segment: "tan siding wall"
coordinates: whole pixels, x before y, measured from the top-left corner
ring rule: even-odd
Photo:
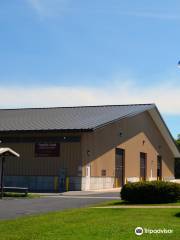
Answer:
[[[121,120],[117,122],[99,129],[94,132],[84,133],[81,134],[82,142],[78,142],[66,143],[64,142],[60,144],[60,150],[61,154],[60,157],[45,158],[34,158],[34,144],[30,143],[5,144],[18,152],[19,152],[21,156],[20,159],[9,159],[6,163],[6,174],[9,175],[52,176],[59,175],[59,173],[62,168],[68,168],[68,176],[79,176],[78,167],[82,165],[83,167],[83,176],[87,175],[85,167],[87,163],[91,163],[91,176],[101,176],[101,170],[105,169],[108,176],[114,176],[115,170],[115,148],[118,147],[125,149],[125,173],[126,177],[132,177],[139,176],[139,155],[141,151],[147,153],[148,159],[147,165],[148,169],[147,174],[150,178],[150,171],[151,161],[153,161],[153,176],[156,177],[157,159],[158,154],[162,156],[163,162],[163,177],[173,176],[174,166],[173,155],[152,119],[148,113],[143,113],[136,116],[126,119]],[[38,134],[25,135],[28,136],[38,137],[69,136],[80,136],[80,133],[68,133],[63,135],[58,133]],[[120,138],[120,131],[124,134]],[[143,140],[146,143],[143,145]],[[86,153],[89,149],[89,154]],[[3,143],[1,146],[5,146]]]
[[[115,162],[115,148],[117,147],[125,149],[125,177],[139,177],[140,171],[140,152],[146,152],[148,157],[147,162],[147,176],[150,177],[151,171],[151,161],[153,161],[153,177],[156,177],[157,165],[157,154],[161,155],[163,160],[163,177],[168,177],[174,175],[174,160],[173,155],[161,134],[149,114],[146,112],[127,119],[120,120],[120,121],[99,129],[94,132],[90,133],[84,133],[82,139],[82,149],[83,163],[84,165],[89,162],[91,163],[91,176],[101,176],[101,170],[105,168],[107,172],[107,176],[114,176]],[[90,152],[90,156],[87,156],[87,148]],[[124,133],[120,138],[120,132]],[[85,167],[83,173],[85,176]],[[143,140],[145,142],[143,145]]]
[[[12,158],[7,159],[5,168],[6,172],[6,175],[14,175],[18,176],[18,175],[41,176],[54,176],[59,175],[62,168],[67,168],[67,176],[77,176],[78,172],[78,167],[82,165],[81,162],[81,142],[60,142],[60,157],[34,157],[34,143],[19,143],[1,144],[1,146],[6,146],[10,147],[19,153],[21,157],[19,158]]]
[[[158,153],[151,143],[147,137],[144,133],[139,133],[139,134],[130,139],[123,143],[118,146],[119,147],[124,149],[125,151],[126,156],[125,167],[125,174],[128,178],[128,176],[135,177],[139,177],[140,175],[140,152],[144,152],[147,153],[147,176],[150,177],[151,175],[151,170],[150,172],[151,166],[151,161],[153,161],[153,177],[156,177],[156,161]],[[143,141],[145,141],[144,145],[143,142]]]

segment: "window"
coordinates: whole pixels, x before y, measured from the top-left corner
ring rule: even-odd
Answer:
[[[157,179],[160,180],[162,179],[162,157],[158,155],[157,158]]]
[[[58,143],[36,143],[35,146],[35,157],[58,157],[60,153],[60,144]]]
[[[116,181],[115,186],[118,187],[122,186],[124,185],[125,171],[125,150],[120,148],[116,148],[115,153],[115,175]]]
[[[101,176],[106,176],[106,170],[104,169],[102,170],[101,171]]]
[[[147,154],[142,152],[140,154],[140,180],[146,180],[146,173],[147,159]]]

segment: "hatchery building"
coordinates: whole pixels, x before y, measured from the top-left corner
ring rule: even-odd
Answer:
[[[174,178],[174,159],[180,156],[180,154],[168,129],[157,108],[154,104],[138,104],[134,105],[118,105],[96,106],[71,107],[38,108],[16,109],[0,109],[0,147],[9,147],[20,154],[20,158],[7,159],[5,166],[5,185],[10,186],[22,186],[27,187],[32,191],[54,191],[58,192],[72,190],[86,190],[103,189],[119,187],[128,181],[151,180],[160,179],[168,180]]]

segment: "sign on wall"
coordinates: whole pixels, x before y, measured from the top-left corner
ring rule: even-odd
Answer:
[[[58,143],[36,143],[35,146],[35,157],[58,157],[60,153],[60,144]]]

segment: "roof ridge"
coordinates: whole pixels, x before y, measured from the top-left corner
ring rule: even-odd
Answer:
[[[17,108],[1,108],[0,110],[29,110],[46,109],[58,109],[63,108],[61,109],[68,108],[84,108],[101,107],[112,107],[129,106],[149,106],[154,105],[155,107],[155,103],[148,103],[146,104],[121,104],[99,105],[90,105],[74,106],[63,106],[61,107],[57,106],[53,107],[33,107],[25,108],[27,107]]]

